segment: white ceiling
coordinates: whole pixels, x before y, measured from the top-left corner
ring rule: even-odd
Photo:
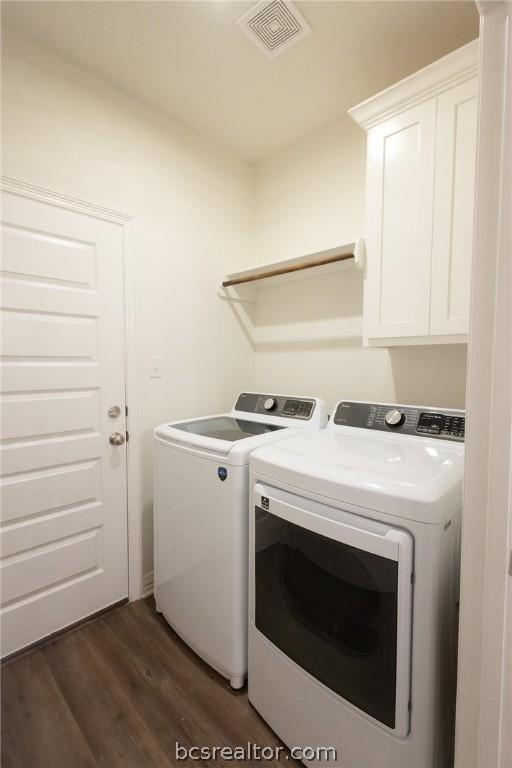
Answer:
[[[473,0],[456,0],[452,2],[420,0],[380,1],[309,0],[296,3],[314,31],[272,61],[267,59],[234,23],[254,3],[228,0],[176,0],[169,2],[138,1],[38,2],[2,2],[3,18],[65,57],[251,161],[258,161],[343,116],[348,108],[477,36],[479,18]]]

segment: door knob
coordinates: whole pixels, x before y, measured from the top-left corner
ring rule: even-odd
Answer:
[[[117,418],[121,415],[121,410],[119,406],[115,405],[112,405],[108,410],[108,416],[113,419]]]
[[[109,441],[112,445],[119,446],[123,445],[125,442],[125,438],[121,433],[117,432],[112,432],[109,437]]]

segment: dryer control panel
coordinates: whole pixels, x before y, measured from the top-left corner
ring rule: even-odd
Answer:
[[[241,393],[238,398],[235,405],[234,410],[257,414],[268,415],[305,420],[309,420],[313,414],[315,406],[315,400],[260,393]]]
[[[337,425],[434,438],[464,442],[465,432],[465,412],[460,410],[444,410],[402,405],[379,404],[343,401],[338,404],[333,421]]]

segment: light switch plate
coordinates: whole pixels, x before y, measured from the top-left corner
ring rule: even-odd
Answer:
[[[162,375],[162,360],[161,356],[149,356],[148,359],[148,374],[149,378],[160,378]]]

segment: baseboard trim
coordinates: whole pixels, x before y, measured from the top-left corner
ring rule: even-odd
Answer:
[[[154,574],[152,570],[143,576],[142,583],[142,597],[146,598],[153,594],[154,590]]]

